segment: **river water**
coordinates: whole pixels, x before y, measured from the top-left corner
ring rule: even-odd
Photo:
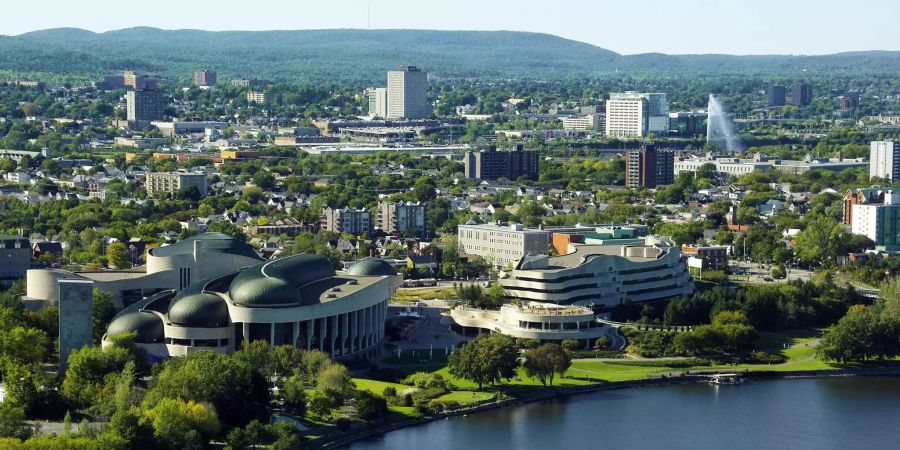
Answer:
[[[809,379],[751,380],[739,386],[714,386],[703,384],[689,384],[602,391],[563,399],[529,404],[444,420],[394,431],[379,437],[351,444],[350,450],[391,449],[444,450],[653,449],[900,449],[900,377],[834,377]]]

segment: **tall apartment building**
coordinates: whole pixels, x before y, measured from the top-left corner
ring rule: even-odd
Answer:
[[[165,100],[162,92],[152,89],[137,89],[126,91],[127,115],[127,120],[130,128],[141,129],[147,129],[152,121],[159,121],[164,119],[164,114]]]
[[[627,188],[651,188],[674,183],[674,152],[666,150],[658,150],[654,145],[646,144],[639,150],[628,151],[625,158],[626,166],[626,174],[625,183]]]
[[[870,178],[876,177],[886,179],[891,181],[900,180],[900,141],[884,140],[886,141],[873,141],[870,143],[869,172]]]
[[[247,94],[247,99],[248,103],[265,104],[269,102],[270,98],[269,94],[265,92],[259,91],[249,91]]]
[[[208,192],[207,174],[203,173],[167,172],[146,173],[146,183],[145,187],[148,196],[152,197],[158,193],[163,193],[174,194],[183,189],[195,187],[201,196],[206,196]]]
[[[414,66],[400,66],[399,70],[389,71],[387,75],[387,94],[386,119],[420,119],[430,116],[432,112],[427,96],[427,73]]]
[[[345,232],[353,234],[360,234],[372,232],[372,218],[370,212],[362,208],[358,209],[347,208],[339,209],[333,209],[329,207],[324,209],[320,218],[320,229],[341,233]]]
[[[783,85],[773,85],[768,88],[767,94],[768,100],[768,105],[773,107],[784,106],[786,102],[786,87]]]
[[[855,234],[862,234],[873,240],[878,247],[887,251],[900,251],[900,191],[871,188],[850,190],[845,196],[844,203],[844,222],[850,225],[851,231]]]
[[[480,256],[486,261],[500,268],[513,268],[524,255],[545,255],[549,254],[550,232],[543,230],[530,230],[519,224],[513,224],[506,226],[487,224],[478,224],[471,221],[458,226],[458,242],[459,250],[468,255]]]
[[[501,178],[515,180],[523,176],[527,177],[533,180],[537,180],[539,175],[539,152],[535,150],[525,150],[521,143],[512,150],[498,151],[495,145],[491,145],[486,148],[476,152],[466,152],[464,161],[466,177],[471,179],[494,180]]]
[[[801,82],[792,88],[792,101],[795,106],[807,106],[811,103],[812,99],[812,87],[808,84],[804,82]]]
[[[217,73],[211,70],[203,69],[205,70],[194,71],[194,85],[199,86],[214,86],[217,82]]]
[[[370,116],[381,118],[387,118],[387,88],[368,88],[366,94],[368,101],[368,112]]]
[[[409,202],[381,202],[378,206],[378,215],[377,219],[380,228],[387,233],[392,233],[396,232],[403,233],[410,231],[417,233],[419,236],[423,236],[427,233],[426,220],[426,208],[424,204]]]

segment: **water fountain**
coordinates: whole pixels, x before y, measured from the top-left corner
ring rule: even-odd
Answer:
[[[736,151],[740,151],[744,150],[739,136],[734,130],[732,122],[732,116],[725,113],[720,102],[715,95],[710,94],[708,103],[707,114],[707,142],[723,142],[726,150]]]

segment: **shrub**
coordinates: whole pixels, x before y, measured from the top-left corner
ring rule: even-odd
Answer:
[[[446,387],[446,382],[440,374],[424,372],[418,372],[409,376],[403,380],[403,383],[409,385],[419,388],[423,388]]]
[[[434,411],[439,412],[447,411],[459,408],[460,406],[459,402],[452,400],[439,400],[435,399],[428,402],[428,408]]]
[[[385,387],[383,391],[382,396],[386,398],[392,397],[396,397],[397,395],[397,389],[392,386],[387,386],[389,387]]]
[[[564,349],[568,351],[573,351],[582,349],[584,347],[580,341],[573,339],[564,339],[561,344]]]

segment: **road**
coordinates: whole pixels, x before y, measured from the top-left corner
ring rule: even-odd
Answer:
[[[760,284],[798,280],[809,281],[813,272],[803,269],[786,267],[787,276],[786,279],[767,281],[766,278],[771,278],[771,273],[772,265],[752,262],[734,260],[729,262],[731,268],[733,273],[729,278],[735,281],[742,281],[752,283],[760,283]],[[739,270],[743,271],[743,274],[735,274]]]

